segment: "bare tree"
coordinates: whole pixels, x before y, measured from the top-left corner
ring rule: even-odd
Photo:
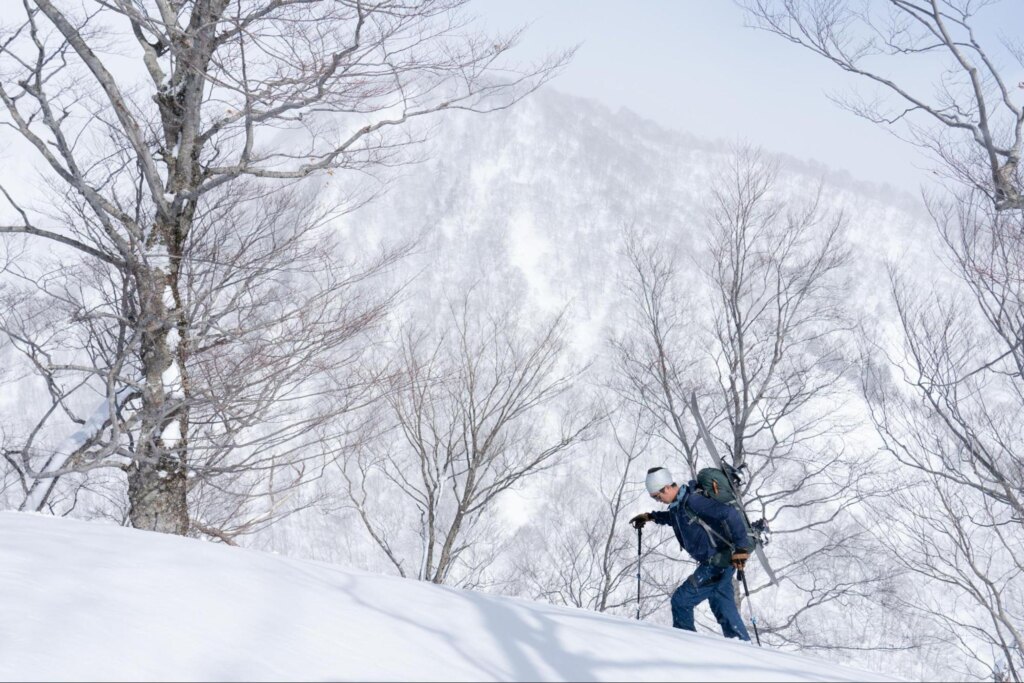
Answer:
[[[177,366],[188,370],[184,377],[165,376],[180,417],[160,435],[165,444],[189,450],[185,483],[191,529],[231,543],[239,534],[252,532],[309,503],[296,489],[316,478],[340,450],[325,447],[325,436],[341,434],[354,410],[377,393],[372,380],[355,372],[368,336],[390,307],[389,295],[372,280],[402,254],[388,251],[358,268],[348,262],[330,225],[330,212],[311,208],[310,196],[290,190],[271,192],[260,183],[239,184],[195,215],[192,240],[182,254],[180,300],[190,325],[190,344]],[[91,274],[55,259],[26,260],[8,270],[25,284],[11,290],[0,326],[50,392],[50,407],[26,425],[17,449],[7,449],[21,474],[26,506],[66,513],[75,496],[57,484],[82,486],[89,480],[65,475],[113,467],[131,469],[141,420],[136,412],[139,365],[132,340],[140,313],[123,270],[95,264]],[[49,425],[62,419],[82,426],[65,444],[45,439]],[[104,399],[124,386],[112,411]],[[99,404],[90,417],[77,410]],[[59,465],[55,461],[70,449],[72,456]],[[40,280],[29,276],[42,270],[49,274]],[[128,496],[133,507],[144,493]]]
[[[981,11],[995,2],[963,0],[889,1],[861,4],[791,0],[748,0],[743,2],[759,27],[781,35],[895,95],[898,107],[881,100],[844,100],[845,106],[870,120],[907,131],[912,141],[933,152],[941,163],[939,173],[953,180],[945,197],[930,197],[928,203],[956,281],[931,276],[925,288],[908,271],[891,270],[901,345],[878,333],[872,340],[876,355],[867,360],[863,389],[878,433],[899,467],[888,476],[893,488],[875,519],[880,539],[914,579],[909,588],[891,593],[890,605],[940,627],[942,640],[960,651],[966,666],[961,675],[996,680],[1022,680],[1020,542],[1022,486],[1019,425],[1022,360],[1021,274],[1022,176],[1019,168],[1024,110],[1003,64],[1008,58],[1024,65],[1021,44],[1005,37],[1001,45],[984,37]],[[882,71],[914,57],[936,67],[931,96],[919,91],[905,79]]]
[[[827,211],[821,206],[823,187],[819,185],[806,205],[787,204],[774,197],[778,168],[750,149],[741,149],[714,185],[709,211],[710,251],[709,279],[716,302],[713,321],[714,361],[718,376],[714,393],[721,394],[729,436],[724,445],[732,466],[749,465],[751,484],[786,466],[794,468],[794,484],[767,495],[753,489],[761,510],[779,504],[779,510],[837,503],[836,491],[796,504],[794,499],[807,493],[808,478],[844,470],[842,448],[816,446],[812,463],[806,460],[805,444],[843,432],[843,422],[822,409],[839,395],[840,378],[846,367],[839,335],[851,327],[843,306],[841,273],[850,255],[843,243],[844,215]]]
[[[495,559],[494,546],[504,536],[493,517],[499,496],[558,464],[588,435],[597,418],[576,407],[568,395],[582,369],[572,367],[567,357],[563,315],[532,330],[516,311],[493,309],[473,291],[450,303],[437,333],[407,330],[400,340],[401,367],[388,400],[397,438],[367,449],[365,458],[351,463],[352,472],[346,472],[350,500],[369,533],[400,574],[438,583],[474,584]],[[402,511],[389,527],[375,511],[381,503],[366,490],[381,485],[393,492],[388,505],[400,504]],[[415,544],[404,543],[394,534],[401,529],[415,529]]]
[[[682,285],[683,267],[667,244],[632,240],[627,247],[630,264],[627,292],[642,324],[633,326],[616,342],[624,379],[619,392],[650,412],[663,431],[659,438],[676,440],[674,450],[692,477],[700,467],[714,465],[704,454],[684,399],[695,390],[710,416],[710,428],[721,440],[720,450],[733,466],[745,465],[750,473],[743,493],[751,517],[765,516],[774,531],[772,557],[790,600],[777,600],[770,616],[762,616],[762,632],[774,641],[824,649],[842,649],[841,628],[820,628],[824,622],[845,621],[837,605],[865,594],[885,576],[868,562],[870,537],[848,512],[866,497],[856,483],[870,472],[871,463],[847,451],[842,442],[851,427],[841,416],[847,394],[844,377],[849,365],[840,350],[849,329],[842,299],[842,271],[848,258],[842,237],[844,218],[823,208],[821,187],[807,201],[785,200],[779,193],[776,166],[751,150],[738,150],[712,184],[707,216],[708,253],[701,275]],[[680,302],[672,297],[678,290],[690,293]],[[751,591],[766,599],[764,584]]]
[[[664,606],[678,579],[678,553],[673,558],[668,537],[638,545],[636,537],[622,532],[642,487],[641,482],[656,431],[645,424],[651,415],[636,406],[626,405],[610,412],[606,430],[596,438],[588,456],[575,460],[564,475],[552,481],[545,491],[545,501],[534,516],[518,530],[511,554],[512,592],[552,603],[623,615],[635,615],[638,609],[645,618]],[[638,602],[638,573],[641,569],[640,597]]]
[[[1024,527],[1024,437],[1018,419],[1024,404],[1024,216],[1021,211],[994,211],[983,194],[967,192],[952,201],[931,203],[931,211],[945,243],[953,271],[962,285],[945,291],[920,288],[910,275],[893,270],[891,279],[903,343],[893,350],[881,339],[877,347],[888,355],[888,363],[869,366],[864,381],[873,419],[887,450],[900,463],[899,486],[879,522],[883,537],[908,571],[917,576],[916,591],[899,597],[904,609],[929,617],[944,629],[947,642],[959,649],[968,664],[964,676],[1020,681],[1024,675],[1024,572],[1022,534]]]
[[[193,437],[206,426],[193,411],[196,379],[204,373],[225,373],[231,362],[192,366],[203,343],[192,316],[208,308],[210,301],[188,301],[189,253],[213,252],[219,233],[198,226],[201,216],[213,217],[234,194],[265,193],[315,174],[366,173],[408,160],[405,149],[423,137],[415,122],[450,108],[483,112],[507,107],[549,79],[570,56],[566,53],[523,71],[505,61],[519,34],[493,37],[477,34],[462,12],[464,0],[354,1],[303,0],[93,1],[65,10],[51,0],[24,0],[20,19],[9,18],[0,36],[0,95],[7,125],[36,151],[57,197],[66,197],[65,210],[57,215],[30,210],[4,192],[20,220],[0,226],[0,233],[28,235],[77,252],[78,264],[112,305],[97,315],[117,345],[91,351],[105,361],[87,373],[101,400],[99,410],[67,416],[85,427],[42,467],[23,466],[23,474],[31,480],[26,507],[39,508],[54,476],[116,460],[127,469],[131,524],[179,534],[189,531],[188,497]],[[301,363],[313,362],[298,340],[291,339],[284,307],[267,318],[261,343],[279,344]],[[117,44],[131,44],[140,52],[116,72],[101,55]],[[92,317],[93,302],[79,302],[59,283],[44,288],[45,294]],[[28,355],[45,380],[53,362],[26,337]],[[263,377],[277,393],[297,386],[281,367]],[[67,412],[67,402],[58,389],[49,412]],[[326,317],[316,322],[325,329],[350,323]],[[238,293],[239,309],[260,310]],[[244,385],[232,391],[259,393],[258,384]],[[229,418],[245,424],[260,411]],[[224,448],[251,447],[224,437]],[[335,291],[345,278],[322,285]],[[216,468],[216,449],[205,463]],[[328,305],[323,315],[339,313]]]
[[[1002,62],[1008,57],[1024,67],[1024,50],[1019,42],[1004,38],[1001,43],[984,36],[978,14],[995,0],[879,0],[864,2],[841,0],[739,0],[756,27],[775,33],[875,85],[891,97],[839,98],[840,104],[863,118],[908,134],[911,141],[935,154],[942,163],[939,171],[984,193],[999,210],[1024,208],[1024,178],[1019,167],[1024,141],[1024,113],[1017,85]],[[927,90],[919,87],[898,72],[900,65],[927,63],[935,75]]]
[[[649,240],[632,228],[626,231],[625,249],[629,272],[623,283],[626,296],[630,303],[625,312],[626,328],[632,332],[612,336],[610,344],[614,353],[618,380],[611,383],[612,390],[626,403],[637,406],[661,427],[652,432],[659,445],[666,446],[670,454],[686,463],[688,475],[695,476],[699,468],[697,446],[699,437],[692,423],[686,416],[686,397],[699,380],[700,344],[691,343],[702,331],[695,323],[695,306],[679,276],[680,266],[678,252],[656,240]]]

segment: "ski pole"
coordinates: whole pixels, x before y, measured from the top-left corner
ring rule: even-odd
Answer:
[[[640,620],[641,616],[641,571],[642,549],[642,527],[637,527],[638,549],[637,585],[637,620]]]
[[[744,593],[747,600],[751,621],[755,634],[756,641],[760,648],[762,646],[760,641],[756,618],[754,615],[748,587],[745,575],[745,571],[741,570],[738,573],[738,577],[742,583],[744,588]]]

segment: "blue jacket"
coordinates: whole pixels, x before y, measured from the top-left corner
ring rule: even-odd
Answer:
[[[717,537],[713,539],[699,523],[691,520],[687,508],[703,520],[716,534],[730,541],[735,548],[751,550],[753,546],[739,511],[731,505],[723,504],[696,491],[696,481],[690,481],[686,488],[681,488],[676,498],[669,506],[668,510],[652,512],[653,522],[663,525],[671,525],[682,548],[700,563],[710,563],[713,557],[720,552],[731,554],[729,544]]]

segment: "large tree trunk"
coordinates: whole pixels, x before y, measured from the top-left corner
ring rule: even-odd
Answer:
[[[181,535],[186,535],[189,530],[189,519],[186,496],[187,490],[187,480],[184,469],[180,464],[165,457],[156,466],[137,461],[132,464],[128,473],[128,489],[130,505],[129,517],[133,527],[148,530]]]
[[[170,243],[170,248],[160,244],[147,258],[152,262],[139,269],[140,317],[146,322],[141,337],[141,362],[144,380],[141,414],[140,438],[136,446],[136,458],[128,471],[129,517],[134,528],[184,535],[189,531],[187,489],[186,402],[182,346],[186,342],[181,332],[180,298],[176,284],[179,273],[176,264],[180,258],[179,240],[167,238],[182,232],[158,225],[154,232],[162,243]]]

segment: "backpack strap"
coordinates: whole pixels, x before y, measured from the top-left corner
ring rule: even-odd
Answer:
[[[708,535],[713,547],[720,547],[716,540],[720,541],[726,545],[730,550],[735,551],[736,547],[734,543],[724,537],[713,529],[700,517],[696,513],[689,505],[689,496],[694,494],[691,490],[682,502],[683,508],[691,522],[699,524],[705,531]]]

